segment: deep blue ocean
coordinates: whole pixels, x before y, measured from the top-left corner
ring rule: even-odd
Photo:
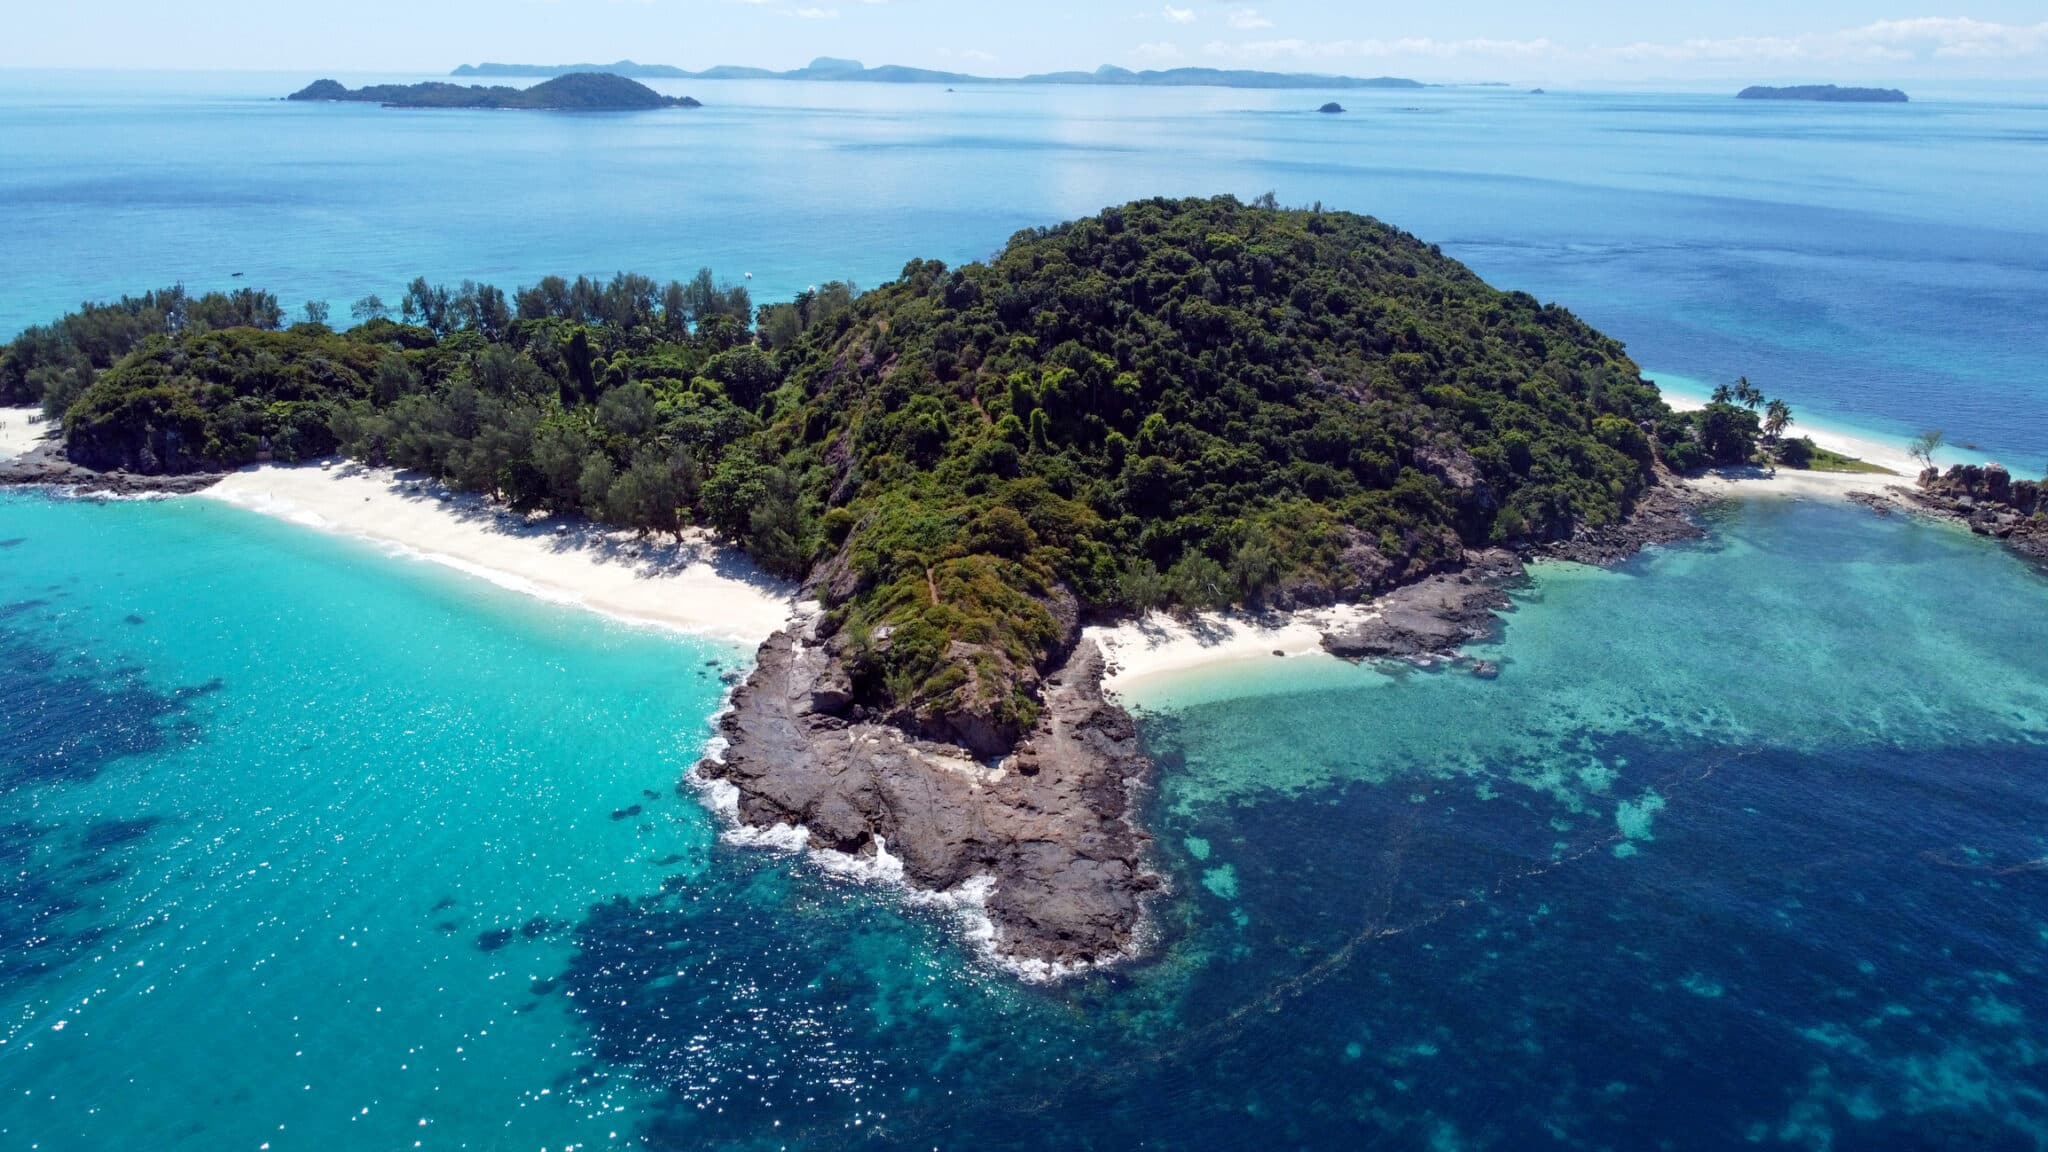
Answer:
[[[1746,376],[1805,411],[1897,441],[1931,425],[2029,472],[2048,463],[2048,93],[1960,101],[1935,92],[1906,107],[1738,103],[1727,95],[1531,94],[1511,88],[1333,92],[984,88],[769,82],[655,82],[708,105],[690,113],[527,116],[278,102],[314,77],[298,74],[0,73],[0,251],[9,254],[0,336],[94,299],[180,282],[196,289],[264,286],[294,308],[310,297],[345,305],[372,291],[391,301],[414,276],[520,285],[550,274],[685,276],[706,265],[771,301],[834,278],[875,285],[916,257],[962,262],[988,257],[1013,234],[1151,195],[1259,194],[1373,214],[1438,244],[1495,284],[1565,304],[1624,342],[1644,367],[1710,381]],[[1312,111],[1333,97],[1351,110],[1342,117]],[[342,76],[349,84],[425,77]]]
[[[209,501],[88,502],[12,492],[0,510],[0,1147],[59,1150],[423,1148],[2048,1149],[2048,577],[1964,532],[1807,500],[1751,500],[1718,508],[1707,540],[1654,551],[1615,571],[1543,566],[1490,646],[1500,679],[1300,658],[1147,681],[1131,697],[1162,773],[1146,807],[1170,889],[1147,960],[1044,987],[983,966],[954,919],[783,854],[733,845],[679,777],[700,752],[739,649],[614,623]],[[1887,436],[1934,424],[2016,462],[2048,459],[2048,223],[2035,202],[2048,168],[2048,106],[1928,101],[1897,109],[1738,106],[1715,97],[1345,92],[1346,118],[1311,116],[1321,94],[893,89],[884,86],[696,85],[701,114],[579,118],[293,106],[266,100],[312,77],[0,75],[0,332],[50,317],[74,301],[176,281],[344,301],[420,274],[520,282],[550,271],[751,272],[762,300],[839,275],[873,283],[913,256],[984,256],[1010,232],[1143,194],[1233,191],[1370,211],[1441,243],[1491,279],[1577,308],[1655,368],[1707,381],[1744,372],[1815,415]]]

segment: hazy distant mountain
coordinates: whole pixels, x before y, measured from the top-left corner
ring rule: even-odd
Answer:
[[[1025,76],[1019,81],[1024,83],[1159,87],[1194,86],[1271,89],[1328,88],[1422,88],[1428,86],[1415,80],[1391,77],[1359,78],[1342,76],[1186,67],[1163,70],[1137,71],[1106,65],[1092,72],[1069,71]]]
[[[507,64],[487,62],[476,65],[463,65],[453,71],[453,76],[492,76],[505,77],[516,76],[551,77],[577,73],[606,73],[628,77],[687,78],[692,74],[670,65],[641,65],[628,59],[609,64],[537,65]]]
[[[603,71],[625,76],[689,79],[755,79],[944,84],[1007,83],[1163,87],[1196,86],[1261,89],[1354,88],[1421,88],[1427,86],[1414,80],[1389,77],[1372,78],[1200,68],[1136,71],[1107,65],[1092,72],[1065,71],[1005,79],[894,65],[870,68],[855,60],[821,56],[805,67],[786,71],[726,65],[693,72],[665,65],[645,65],[626,60],[608,65],[543,65],[487,63],[460,66],[454,76],[556,76],[577,72]]]

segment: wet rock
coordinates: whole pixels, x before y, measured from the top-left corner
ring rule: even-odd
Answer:
[[[1920,515],[1962,524],[1977,534],[1992,537],[2017,554],[2038,564],[2048,565],[2048,482],[2014,481],[2001,465],[1954,465],[1944,473],[1932,468],[1923,470],[1913,488],[1894,486],[1882,497],[1860,502],[1883,511],[1880,502]]]
[[[44,486],[68,489],[80,495],[104,495],[127,496],[150,494],[187,494],[209,488],[223,477],[221,473],[146,474],[122,471],[99,471],[74,463],[65,457],[61,445],[46,444],[14,459],[0,461],[0,486]]]
[[[1101,695],[1102,657],[1093,642],[1082,642],[1042,686],[1043,715],[1000,766],[985,762],[960,743],[921,738],[893,725],[845,719],[813,707],[819,682],[834,677],[837,657],[814,661],[805,638],[786,630],[762,644],[754,672],[737,692],[720,729],[729,743],[722,760],[700,764],[702,775],[729,781],[740,790],[739,819],[752,826],[801,825],[815,847],[866,853],[881,844],[903,864],[906,880],[924,890],[948,890],[983,874],[995,878],[987,909],[997,928],[996,949],[1008,958],[1069,964],[1102,960],[1129,952],[1142,915],[1142,898],[1159,884],[1144,863],[1150,840],[1130,822],[1131,794],[1150,772],[1130,716]]]
[[[1501,671],[1498,664],[1490,661],[1481,660],[1475,662],[1470,669],[1472,675],[1477,678],[1488,680],[1496,679]]]
[[[1579,527],[1566,539],[1544,543],[1531,550],[1532,557],[1606,566],[1623,562],[1647,547],[1700,538],[1706,534],[1695,519],[1704,498],[1665,472],[1658,483],[1639,496],[1628,516],[1618,524]]]
[[[1396,589],[1375,601],[1375,614],[1363,621],[1325,633],[1321,645],[1332,654],[1347,659],[1418,658],[1449,654],[1465,644],[1491,635],[1497,624],[1495,612],[1510,604],[1505,589],[1524,578],[1523,563],[1512,553],[1497,549],[1469,555],[1466,567]]]

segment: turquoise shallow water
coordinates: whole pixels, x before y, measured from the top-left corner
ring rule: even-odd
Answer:
[[[0,574],[9,673],[0,691],[0,804],[12,877],[0,1047],[7,1143],[46,1147],[397,1147],[421,1126],[557,1141],[611,1127],[595,1101],[569,1102],[553,1081],[578,1047],[559,998],[537,999],[529,984],[560,969],[572,947],[567,931],[591,901],[704,867],[713,835],[693,800],[674,794],[722,690],[713,667],[742,655],[724,646],[628,630],[212,503],[64,503],[0,495],[7,548]]]
[[[2048,580],[1966,533],[1805,502],[1758,502],[1722,510],[1710,538],[1614,570],[1541,569],[1492,647],[1502,678],[1297,660],[1153,683],[1136,702],[1163,773],[1148,814],[1172,888],[1148,962],[1039,989],[982,968],[952,920],[764,851],[734,848],[677,779],[701,746],[735,650],[538,604],[434,568],[204,502],[76,504],[8,493],[0,515],[0,1144],[47,1149],[1021,1147],[1136,1148],[2048,1148]],[[270,101],[311,77],[0,73],[0,246],[19,257],[0,305],[0,334],[92,297],[177,281],[345,301],[422,274],[516,282],[552,272],[752,273],[763,300],[836,275],[874,283],[914,256],[976,259],[1021,229],[1142,195],[1235,191],[1372,212],[1434,240],[1496,282],[1570,304],[1651,364],[1701,381],[1747,374],[1810,418],[1883,438],[1934,424],[2024,470],[2048,463],[2048,287],[2039,199],[2048,111],[2038,100],[1922,101],[1903,109],[1738,106],[1720,97],[1446,91],[1342,94],[1348,117],[1310,115],[1316,94],[700,84],[705,111],[680,118],[392,114]]]
[[[0,497],[1,764],[0,1139],[38,1148],[617,1147],[1538,1147],[2033,1148],[2048,1140],[2048,984],[2048,580],[1969,535],[1830,505],[1766,501],[1724,509],[1711,540],[1653,554],[1619,571],[1542,568],[1493,648],[1501,679],[1293,659],[1231,678],[1155,682],[1137,702],[1163,774],[1149,813],[1173,888],[1149,962],[1043,989],[982,969],[951,920],[769,852],[721,844],[711,815],[674,785],[701,743],[734,651],[523,600],[433,568],[203,502],[77,503]]]

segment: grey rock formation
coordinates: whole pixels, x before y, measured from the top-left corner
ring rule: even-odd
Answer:
[[[1130,716],[1101,695],[1101,653],[1085,640],[1042,684],[1044,715],[1008,758],[990,765],[959,745],[917,739],[898,727],[841,716],[852,696],[839,658],[813,636],[785,630],[761,645],[755,672],[736,693],[721,730],[730,744],[722,758],[702,763],[701,774],[733,783],[740,791],[739,816],[747,825],[800,824],[814,847],[870,852],[878,839],[903,863],[906,879],[921,889],[947,891],[985,873],[996,880],[987,909],[998,930],[997,951],[1010,959],[1072,965],[1110,959],[1130,951],[1142,917],[1142,897],[1159,883],[1144,863],[1150,842],[1131,822],[1132,796],[1150,772]]]

